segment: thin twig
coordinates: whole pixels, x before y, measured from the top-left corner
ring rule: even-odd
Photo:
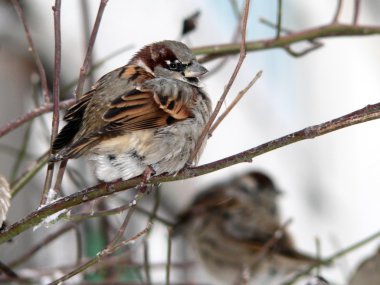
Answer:
[[[0,261],[0,273],[2,272],[9,277],[13,279],[14,278],[18,278],[18,276],[11,268]]]
[[[350,253],[376,239],[380,238],[380,231],[379,231],[360,241],[355,243],[348,247],[333,254],[329,257],[324,259],[317,263],[311,266],[305,270],[299,273],[290,280],[280,285],[290,285],[297,281],[299,278],[308,274],[315,268],[321,265],[331,264],[332,262],[341,257],[346,255],[346,254]]]
[[[166,285],[170,285],[170,279],[171,265],[171,261],[172,243],[172,228],[168,228],[168,232],[167,253],[167,257],[166,274]]]
[[[84,33],[85,45],[84,44],[85,48],[90,40],[91,33],[90,24],[89,3],[88,1],[87,1],[80,1],[82,15],[83,15],[82,19],[83,35]],[[88,80],[89,82],[87,86],[91,86],[94,82],[94,73],[92,72],[88,72],[87,74]],[[93,64],[93,57],[92,55],[89,59],[89,70],[92,70]]]
[[[282,0],[278,0],[277,15],[277,22],[276,35],[276,39],[279,39],[281,35],[282,27]]]
[[[144,238],[143,247],[144,265],[144,269],[146,280],[147,285],[151,285],[152,284],[151,280],[150,269],[149,252],[149,245],[147,240],[145,239]]]
[[[229,1],[232,8],[232,10],[234,14],[234,15],[236,18],[237,19],[241,20],[241,14],[239,10],[239,6],[236,0],[231,0]]]
[[[242,37],[240,47],[240,54],[238,62],[231,77],[225,88],[223,93],[218,102],[216,106],[204,128],[197,142],[189,161],[191,162],[195,161],[199,151],[201,148],[205,140],[209,133],[209,131],[220,110],[225,99],[235,79],[246,56],[246,29],[249,11],[250,0],[245,0],[244,10],[242,20]]]
[[[262,71],[259,71],[247,86],[242,90],[237,95],[232,102],[226,109],[217,119],[210,129],[209,133],[211,136],[214,131],[220,124],[230,112],[237,104],[241,99],[262,75]]]
[[[46,103],[39,107],[34,109],[27,113],[21,116],[15,120],[10,122],[6,124],[0,128],[0,137],[4,136],[5,135],[24,124],[25,123],[41,115],[52,111],[53,109],[53,104],[51,103]],[[60,102],[59,107],[61,109],[67,109],[67,108],[75,103],[75,99],[70,99]]]
[[[180,171],[175,175],[164,175],[152,176],[149,181],[152,184],[156,184],[187,179],[199,176],[219,170],[239,163],[248,162],[252,162],[253,158],[282,147],[307,139],[311,139],[351,126],[380,118],[380,103],[369,105],[361,109],[321,124],[311,126],[268,142],[225,158],[193,168],[187,168]],[[95,199],[138,186],[141,181],[141,177],[137,177],[126,181],[120,181],[113,183],[102,183],[59,199],[52,203],[42,208],[31,213],[20,221],[10,226],[0,234],[0,244],[3,243],[39,223],[48,216],[57,212]],[[135,201],[141,199],[145,195],[141,194],[135,197]]]
[[[55,55],[54,64],[54,69],[53,92],[53,113],[52,128],[51,143],[52,145],[58,132],[59,124],[59,110],[60,88],[61,64],[61,0],[55,0],[55,6],[53,6],[54,22]]]
[[[312,40],[307,40],[311,45],[312,46],[304,49],[305,50],[297,51],[293,50],[290,45],[283,46],[283,49],[292,56],[294,57],[298,57],[305,56],[306,54],[324,46],[323,43],[320,42],[316,39],[310,39]],[[268,20],[264,18],[260,18],[260,22],[268,26],[274,28],[278,28],[275,24]],[[290,30],[283,27],[281,27],[281,31],[288,35],[294,33]]]
[[[75,228],[75,224],[68,224],[60,229],[54,233],[48,236],[41,241],[26,252],[21,256],[15,260],[10,262],[9,265],[11,267],[16,267],[30,259],[30,258],[40,250],[44,248],[50,243],[59,238],[65,233]]]
[[[44,67],[37,51],[34,45],[32,37],[28,27],[24,13],[20,5],[18,0],[11,0],[17,14],[23,25],[25,34],[29,45],[29,51],[32,52],[37,68],[40,78],[42,87],[42,91],[44,95],[45,104],[50,102],[49,91],[46,73]]]
[[[330,25],[319,26],[293,33],[289,35],[282,36],[278,39],[268,39],[246,42],[246,51],[249,52],[273,49],[276,48],[282,48],[298,42],[307,41],[323,38],[328,38],[335,37],[333,38],[352,36],[364,36],[380,34],[380,26],[367,26],[339,24],[328,24]],[[207,61],[208,61],[231,54],[239,54],[241,44],[235,43],[232,44],[219,44],[194,48],[192,50],[195,55],[207,55]],[[201,64],[206,60],[200,59]]]
[[[26,171],[19,176],[19,178],[14,181],[15,182],[11,184],[11,188],[12,200],[18,192],[38,173],[38,171],[42,169],[46,164],[48,160],[50,151],[46,151],[42,156],[37,159],[33,165],[29,167]]]
[[[127,227],[134,212],[135,208],[134,206],[136,205],[132,201],[131,206],[123,222],[114,238],[111,241],[107,247],[107,248],[111,248],[115,246],[122,238]]]
[[[25,157],[27,152],[27,149],[30,138],[32,126],[31,122],[30,124],[27,125],[27,128],[22,139],[22,143],[16,157],[16,160],[13,166],[11,172],[11,176],[10,181],[12,184],[15,180],[19,171],[21,165],[24,160]]]
[[[77,224],[74,224],[74,228],[73,228],[75,232],[76,242],[76,250],[77,254],[76,257],[76,261],[75,265],[78,266],[80,263],[82,259],[82,254],[83,250],[82,245],[82,237],[80,229]]]
[[[66,168],[68,161],[69,160],[62,160],[59,165],[59,169],[57,174],[55,183],[54,188],[53,187],[56,196],[60,195],[62,191],[61,192],[61,187],[63,179],[63,178]]]
[[[284,233],[286,229],[292,221],[292,219],[289,219],[275,231],[270,239],[266,241],[255,257],[252,263],[253,265],[257,265],[268,253],[279,241],[284,235]]]
[[[111,247],[106,248],[100,252],[95,257],[84,264],[76,268],[67,274],[66,274],[60,278],[48,284],[49,285],[56,285],[60,284],[64,281],[67,280],[76,275],[83,272],[94,265],[107,256],[113,253],[120,248],[125,246],[135,241],[142,236],[149,232],[151,224],[148,224],[146,228],[135,235],[133,237],[116,244]]]
[[[355,27],[358,23],[359,16],[360,10],[360,8],[361,0],[355,0],[354,5],[354,9],[353,24]]]
[[[59,114],[60,86],[61,64],[61,20],[60,16],[61,10],[61,0],[56,0],[53,7],[54,21],[54,37],[55,41],[54,64],[54,69],[53,92],[53,107],[52,130],[50,144],[52,146],[56,137],[58,133],[59,123]],[[43,193],[41,200],[40,205],[46,204],[51,186],[54,169],[54,162],[49,162],[48,164]],[[60,191],[57,189],[56,193]]]
[[[79,77],[77,87],[75,92],[75,96],[77,100],[81,97],[86,76],[88,72],[90,65],[90,60],[98,31],[104,10],[108,0],[101,0],[96,18],[91,34],[85,58],[82,66],[80,69]]]
[[[337,0],[337,6],[332,22],[332,24],[337,24],[339,21],[339,17],[341,12],[343,1],[344,0]]]
[[[231,5],[234,12],[234,14],[238,21],[236,29],[234,33],[233,34],[231,41],[232,43],[237,42],[240,34],[241,36],[242,18],[242,14],[239,10],[238,4],[236,0],[230,0]],[[231,56],[227,56],[222,58],[220,62],[207,73],[204,78],[211,77],[227,64],[227,63],[231,58]]]

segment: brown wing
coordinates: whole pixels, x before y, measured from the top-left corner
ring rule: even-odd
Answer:
[[[178,219],[175,226],[173,231],[175,235],[181,232],[188,222],[198,217],[206,215],[218,214],[223,212],[223,208],[228,208],[239,207],[237,201],[233,198],[224,194],[224,189],[223,185],[216,185],[208,190],[200,193],[196,196],[188,210],[179,215]]]
[[[188,118],[191,114],[190,110],[186,107],[180,95],[174,99],[170,98],[166,100],[161,96],[145,88],[143,92],[138,89],[142,82],[155,78],[140,66],[130,65],[111,72],[100,79],[96,85],[94,90],[90,91],[87,96],[71,107],[65,117],[68,123],[61,131],[56,140],[53,150],[61,150],[52,159],[53,162],[64,158],[77,157],[83,154],[93,146],[104,139],[121,135],[127,132],[161,127],[173,124],[177,121]],[[86,128],[82,127],[86,124]]]
[[[68,145],[74,138],[80,129],[84,113],[88,103],[96,90],[92,90],[82,96],[75,104],[68,109],[64,119],[67,123],[61,130],[56,138],[53,143],[52,148],[53,153],[58,151]]]

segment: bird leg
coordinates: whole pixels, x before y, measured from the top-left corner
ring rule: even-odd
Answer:
[[[147,166],[144,171],[142,175],[141,176],[141,181],[138,189],[139,189],[140,192],[145,193],[147,188],[147,183],[152,175],[156,174],[155,173],[154,169],[150,166]]]

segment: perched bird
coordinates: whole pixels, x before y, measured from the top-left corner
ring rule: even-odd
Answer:
[[[348,284],[349,285],[379,285],[380,283],[380,246],[376,253],[372,256],[363,261],[358,267],[356,271],[352,276]]]
[[[214,276],[221,279],[228,285],[248,275],[254,284],[280,284],[297,271],[304,269],[317,261],[313,258],[299,252],[294,248],[291,238],[281,225],[276,202],[279,192],[269,177],[263,173],[254,171],[239,176],[223,183],[214,186],[200,193],[189,207],[179,218],[178,224],[174,227],[174,234],[183,233],[191,245],[198,254],[205,268]]]
[[[166,40],[145,46],[124,66],[114,70],[105,75],[67,111],[64,119],[67,123],[57,136],[52,147],[53,154],[51,162],[85,155],[93,164],[96,176],[100,180],[108,182],[120,179],[126,180],[142,174],[147,170],[158,175],[164,173],[176,173],[187,164],[203,129],[210,116],[211,104],[209,97],[201,87],[199,78],[208,70],[199,64],[189,48],[184,43]]]

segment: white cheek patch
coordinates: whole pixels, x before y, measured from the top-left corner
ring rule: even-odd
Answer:
[[[145,70],[151,74],[154,75],[153,71],[145,64],[145,62],[140,59],[136,62],[136,65],[141,67],[145,69],[143,70]]]

